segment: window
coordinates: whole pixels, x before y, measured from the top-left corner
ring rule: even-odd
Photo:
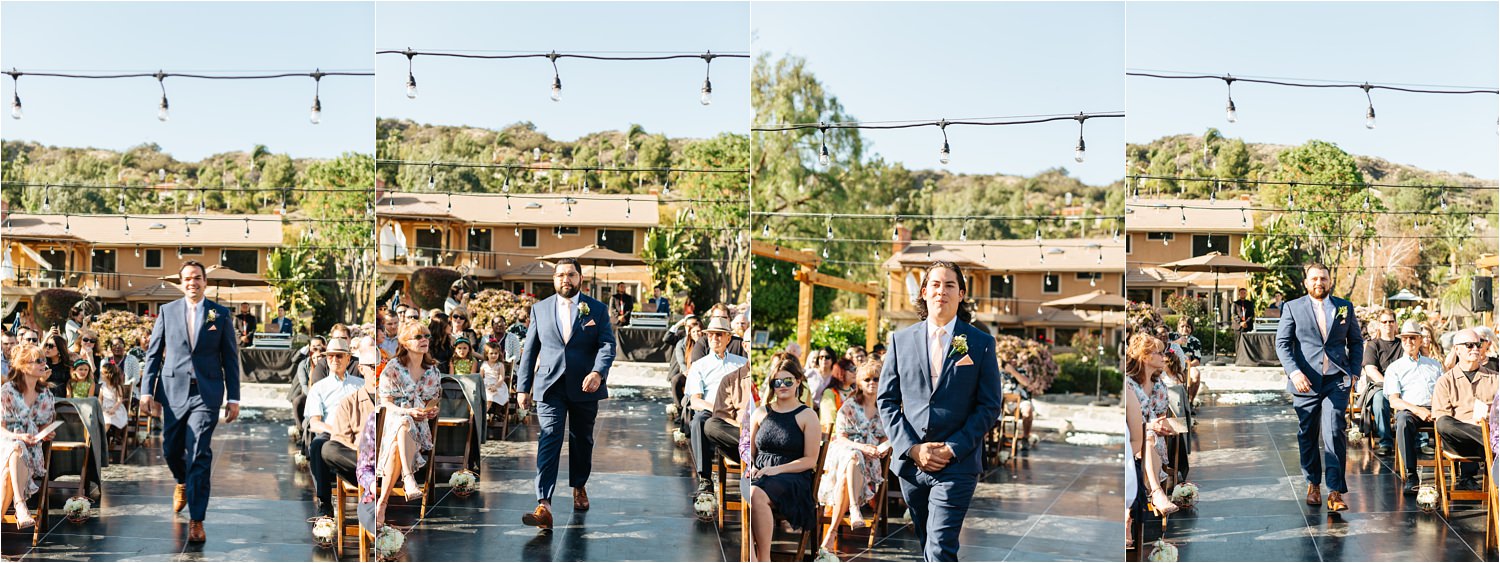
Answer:
[[[200,256],[204,254],[203,247],[182,247],[179,249],[179,253],[184,256]]]
[[[1125,251],[1126,255],[1131,254],[1133,246],[1133,234],[1128,234],[1124,237],[1125,241]]]
[[[1174,233],[1168,232],[1147,232],[1147,241],[1170,241],[1175,239]]]
[[[1156,304],[1152,301],[1153,293],[1151,289],[1145,289],[1135,288],[1126,290],[1127,300],[1136,303],[1145,304],[1155,306]]]
[[[990,278],[990,299],[1009,299],[1014,298],[1014,280],[1010,276],[1000,275],[992,275]]]
[[[91,267],[92,273],[116,273],[116,250],[106,249],[104,250],[94,250],[92,254]]]
[[[533,228],[528,228],[526,229],[521,229],[521,240],[520,244],[521,248],[537,248],[538,244],[537,229]]]
[[[1080,281],[1098,280],[1102,278],[1102,273],[1096,272],[1077,272],[1075,275],[1075,280]]]
[[[1079,329],[1058,328],[1054,330],[1055,336],[1055,340],[1054,344],[1061,346],[1072,346],[1074,337],[1079,333]]]
[[[1042,292],[1045,294],[1055,294],[1060,293],[1060,276],[1057,274],[1047,274],[1043,276]]]
[[[473,229],[468,238],[467,250],[471,252],[489,252],[493,250],[492,239],[492,231],[489,229]]]
[[[444,250],[443,239],[443,231],[434,231],[430,229],[422,228],[416,229],[416,247],[414,250],[418,256],[436,256],[441,254]]]
[[[1218,252],[1225,255],[1229,254],[1229,239],[1228,235],[1193,235],[1192,250],[1194,257],[1206,255],[1213,252]]]
[[[532,292],[536,297],[539,300],[549,297],[555,293],[555,289],[551,283],[552,282],[532,282]]]
[[[635,232],[631,230],[599,229],[596,238],[596,242],[599,246],[625,254],[634,254],[634,242]]]
[[[554,227],[553,232],[553,236],[572,235],[579,235],[580,233],[579,227],[566,227],[560,226],[558,227]]]
[[[519,295],[526,293],[526,286],[525,282],[519,281],[513,281],[511,289],[512,293]]]
[[[151,269],[160,269],[163,267],[162,262],[162,249],[146,249],[144,253],[144,268]]]
[[[260,267],[259,251],[255,250],[231,249],[227,249],[223,251],[222,265],[241,273],[250,274],[260,274],[259,265]]]

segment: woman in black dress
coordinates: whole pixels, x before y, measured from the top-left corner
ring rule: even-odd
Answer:
[[[65,338],[54,332],[50,332],[43,337],[44,355],[49,372],[49,387],[55,395],[66,397],[67,386],[71,375],[72,360]]]
[[[800,401],[805,388],[805,379],[796,363],[786,363],[781,370],[768,379],[768,403],[756,411],[751,422],[751,442],[750,455],[755,463],[746,472],[752,483],[751,518],[752,545],[757,561],[769,561],[774,521],[773,511],[785,519],[780,523],[784,531],[793,532],[810,529],[815,523],[815,508],[813,492],[814,470],[821,442],[821,430],[817,414]]]

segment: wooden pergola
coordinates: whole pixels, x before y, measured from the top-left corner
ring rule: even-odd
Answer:
[[[799,292],[796,334],[798,346],[806,352],[810,343],[814,286],[821,286],[863,294],[867,299],[866,349],[872,349],[878,342],[880,300],[881,290],[876,282],[860,283],[816,271],[823,261],[816,253],[791,249],[758,240],[751,240],[752,255],[793,263],[799,267],[794,276],[799,283]]]

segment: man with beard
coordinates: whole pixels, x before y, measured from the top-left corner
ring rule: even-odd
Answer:
[[[1310,505],[1321,505],[1320,483],[1326,481],[1329,488],[1327,507],[1331,513],[1349,508],[1341,496],[1348,491],[1345,481],[1346,454],[1345,413],[1353,380],[1363,362],[1363,343],[1359,325],[1351,302],[1330,295],[1332,284],[1329,269],[1320,263],[1306,265],[1304,284],[1309,294],[1285,304],[1278,324],[1276,347],[1279,360],[1288,377],[1287,389],[1293,396],[1293,405],[1299,419],[1298,444],[1302,473],[1308,484],[1306,502]]]
[[[552,527],[551,499],[557,475],[564,430],[566,425],[570,454],[569,481],[573,491],[575,512],[588,511],[589,503],[585,487],[591,468],[594,426],[599,400],[607,398],[606,379],[615,355],[616,342],[610,323],[609,309],[601,302],[580,293],[581,268],[575,259],[561,259],[555,266],[553,280],[556,294],[531,306],[531,326],[527,332],[518,369],[517,402],[520,409],[527,409],[534,396],[540,429],[538,441],[536,487],[538,506],[522,518],[523,524],[547,530]]]

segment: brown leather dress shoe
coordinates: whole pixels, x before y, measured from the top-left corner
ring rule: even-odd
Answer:
[[[204,543],[206,540],[206,536],[202,521],[189,521],[188,542],[193,543]]]
[[[586,491],[583,487],[574,488],[573,492],[574,502],[573,501],[574,510],[580,512],[588,511],[590,507],[590,503]]]
[[[1346,510],[1350,507],[1342,500],[1341,492],[1336,491],[1332,491],[1328,494],[1327,503],[1328,511],[1335,512]]]
[[[537,527],[543,529],[550,529],[553,524],[553,518],[549,508],[547,505],[539,503],[535,510],[529,514],[523,515],[522,520],[524,525]]]
[[[1315,506],[1321,504],[1322,500],[1319,485],[1313,484],[1309,484],[1307,493],[1306,502],[1309,505]]]
[[[174,512],[180,512],[186,507],[186,499],[185,484],[177,484],[174,489],[172,504]]]

